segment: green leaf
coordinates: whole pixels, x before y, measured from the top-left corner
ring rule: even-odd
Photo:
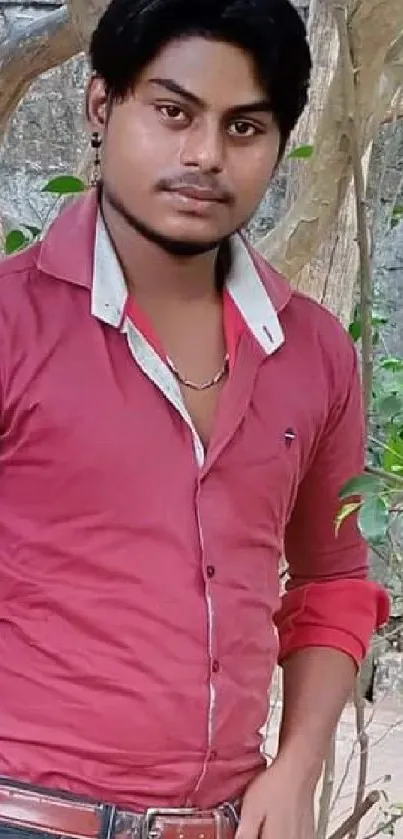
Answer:
[[[387,317],[379,315],[373,314],[372,319],[371,317],[371,322],[374,327],[376,326],[380,326],[387,325],[389,320]]]
[[[6,255],[10,255],[24,248],[29,244],[29,240],[24,234],[21,230],[16,229],[9,232],[6,238],[4,248]]]
[[[389,519],[389,515],[388,508],[383,498],[379,497],[372,497],[367,499],[359,511],[358,520],[358,525],[362,535],[368,542],[378,542],[384,539],[388,531]]]
[[[383,419],[391,420],[399,414],[402,410],[403,404],[402,399],[397,396],[398,395],[393,393],[380,400],[377,406],[377,413],[381,415]]]
[[[361,338],[362,327],[361,318],[360,305],[357,304],[354,309],[352,320],[349,327],[349,331],[350,335],[355,342]]]
[[[396,227],[403,219],[403,205],[397,204],[396,204],[394,208],[393,208],[391,220],[391,227],[392,229]]]
[[[288,155],[288,159],[308,159],[312,157],[314,153],[314,145],[302,145],[294,148]]]
[[[353,340],[355,342],[359,341],[361,337],[362,328],[361,327],[361,320],[356,319],[352,322],[349,327],[349,332],[350,336]]]
[[[41,192],[46,192],[58,195],[65,195],[81,193],[87,190],[86,184],[80,179],[71,175],[62,175],[50,180],[43,188]]]
[[[353,502],[345,504],[340,510],[336,517],[335,521],[336,531],[336,536],[337,536],[342,525],[345,520],[349,517],[355,512],[360,509],[362,505],[361,501],[357,502]]]
[[[353,478],[346,483],[339,494],[339,499],[344,500],[353,496],[371,496],[379,494],[384,488],[384,483],[380,480],[378,476],[370,474],[363,474]]]
[[[383,456],[383,467],[385,470],[396,474],[403,471],[403,438],[400,433],[393,430],[387,440]]]
[[[399,372],[403,371],[403,359],[392,357],[388,357],[381,360],[380,365],[381,369],[387,370],[393,373],[395,372]]]
[[[362,336],[362,326],[360,310],[360,306],[357,306],[354,313],[354,317],[349,327],[349,333],[354,342],[357,342]],[[374,313],[372,316],[371,320],[373,331],[373,340],[375,345],[379,340],[379,331],[378,327],[386,325],[388,322],[388,318]]]

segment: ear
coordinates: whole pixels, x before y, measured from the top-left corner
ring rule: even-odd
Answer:
[[[108,113],[108,97],[104,81],[97,75],[93,74],[88,84],[86,94],[86,117],[89,125],[92,131],[97,131],[102,137],[106,127]]]

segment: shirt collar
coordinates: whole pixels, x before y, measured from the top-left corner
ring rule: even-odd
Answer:
[[[70,204],[55,221],[42,242],[38,255],[37,268],[52,277],[91,290],[91,309],[94,315],[107,324],[119,328],[122,322],[127,295],[125,282],[121,267],[99,211],[97,194],[96,190],[89,190],[86,194]],[[233,237],[234,255],[231,273],[227,280],[226,289],[240,312],[245,323],[266,353],[271,354],[282,345],[285,337],[277,314],[288,304],[292,294],[291,286],[238,234]]]
[[[91,314],[114,328],[119,328],[123,321],[127,297],[127,288],[122,269],[100,212],[98,211],[96,227],[94,249],[93,276],[91,296]]]
[[[237,234],[232,239],[233,255],[232,268],[226,283],[226,289],[239,311],[245,323],[267,355],[276,351],[284,342],[284,334],[275,308],[260,277],[248,248],[242,237]],[[118,329],[123,323],[127,298],[127,290],[122,270],[114,248],[101,215],[98,212],[95,241],[91,309],[93,316]]]

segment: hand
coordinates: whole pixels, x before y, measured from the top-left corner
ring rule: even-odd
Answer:
[[[295,767],[288,761],[277,758],[271,766],[256,778],[246,792],[243,803],[236,839],[314,839],[315,832],[314,819],[314,797],[317,778],[313,779],[303,774],[300,767]]]

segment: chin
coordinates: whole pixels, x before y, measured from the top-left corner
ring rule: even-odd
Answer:
[[[224,225],[217,224],[210,218],[202,217],[193,213],[165,213],[165,217],[158,213],[158,220],[138,215],[130,206],[120,199],[105,183],[103,190],[104,199],[133,231],[171,255],[180,256],[195,256],[215,249],[231,234],[223,229]]]
[[[205,222],[199,219],[190,219],[183,217],[173,223],[168,223],[165,225],[160,225],[160,234],[165,237],[187,242],[197,242],[204,244],[213,241],[218,241],[229,236],[228,229],[224,230],[221,226]]]
[[[168,229],[164,231],[161,231],[161,238],[185,243],[194,243],[202,246],[212,242],[220,241],[226,236],[222,232],[215,230],[211,230],[207,231],[202,234],[198,231],[191,231],[182,229],[178,230]]]

